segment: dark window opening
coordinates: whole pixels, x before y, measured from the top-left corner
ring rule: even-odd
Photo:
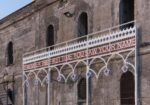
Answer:
[[[134,98],[135,100],[134,93],[134,75],[129,71],[125,73],[121,76],[120,85],[120,93],[121,101],[121,105],[135,105],[135,101]]]
[[[79,81],[78,86],[78,105],[83,105],[86,101],[86,78],[83,78]]]
[[[14,102],[14,98],[13,91],[10,89],[8,89],[7,92],[8,97],[13,104]]]
[[[54,44],[54,29],[53,25],[49,25],[48,29],[47,30],[46,44],[47,47],[55,45]],[[51,49],[55,48],[53,47],[49,48]]]
[[[86,80],[87,79],[83,78],[79,81],[78,86],[78,99],[86,99]]]
[[[7,63],[8,65],[13,64],[13,43],[11,42],[9,42],[7,49]]]
[[[119,6],[120,10],[119,8],[120,12],[119,10],[120,14],[120,24],[123,24],[134,20],[134,0],[121,0],[120,3],[120,8]],[[131,27],[133,27],[134,23],[130,23],[130,24],[122,26],[122,28]]]
[[[28,105],[28,98],[29,100],[28,93],[28,87],[26,83],[24,86],[24,90],[23,90],[25,94],[24,101],[25,104],[23,105]]]
[[[82,15],[79,16],[78,23],[78,33],[77,33],[79,38],[80,37],[81,37],[88,34],[88,17],[87,13],[84,12],[80,14]]]

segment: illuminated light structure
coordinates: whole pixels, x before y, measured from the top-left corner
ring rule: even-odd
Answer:
[[[33,74],[36,81],[36,84],[39,83],[42,85],[46,82],[48,86],[48,97],[47,101],[48,105],[50,105],[50,90],[49,92],[50,85],[50,81],[51,71],[54,70],[56,71],[58,75],[57,80],[58,82],[62,82],[62,80],[65,84],[70,79],[75,82],[77,80],[78,76],[76,72],[77,67],[79,63],[83,63],[86,67],[86,81],[88,81],[89,77],[98,79],[101,73],[102,75],[102,72],[105,76],[109,76],[112,71],[110,67],[108,66],[110,62],[111,59],[115,59],[115,55],[119,56],[119,59],[123,61],[123,65],[121,69],[123,73],[127,72],[130,66],[134,71],[135,81],[135,105],[138,105],[138,82],[137,61],[137,36],[136,23],[135,26],[122,30],[121,31],[119,27],[116,27],[111,29],[107,29],[108,33],[102,36],[102,32],[98,32],[85,36],[84,40],[80,41],[80,38],[66,42],[65,42],[61,44],[55,45],[53,50],[47,50],[48,48],[28,53],[23,56],[23,90],[26,90],[25,89],[25,85],[30,83],[29,82],[29,77]],[[98,73],[91,67],[93,63],[96,59],[98,59],[104,64],[101,68],[100,66]],[[89,82],[87,82],[86,91],[86,105],[89,105]],[[67,66],[71,69],[67,76],[63,74],[63,71],[66,65]],[[44,79],[40,79],[39,74],[44,72],[46,76],[42,78]],[[24,91],[23,96],[24,94],[23,101],[24,99],[23,105],[25,105],[25,91]],[[134,62],[129,62],[128,58],[132,58]],[[116,29],[115,31],[113,30]]]

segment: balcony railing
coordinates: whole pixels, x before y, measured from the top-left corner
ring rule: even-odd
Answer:
[[[134,23],[134,20],[133,22],[127,23],[120,26],[116,26],[112,28],[111,28],[101,31],[96,32],[82,37],[78,38],[65,42],[52,46],[38,50],[24,54],[23,59],[23,63],[24,65],[29,64],[51,58],[56,57],[63,55],[69,54],[75,52],[87,50],[93,48],[97,46],[100,46],[112,43],[117,43],[117,42],[122,40],[127,39],[134,37],[135,37],[135,33],[136,29],[135,25],[132,27],[127,27],[123,29],[119,27],[121,27],[132,23]],[[113,52],[113,49],[112,51],[109,52]],[[116,48],[115,50],[117,50]],[[109,53],[108,51],[107,53]],[[51,49],[52,48],[54,49]]]

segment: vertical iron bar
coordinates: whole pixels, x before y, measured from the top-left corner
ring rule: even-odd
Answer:
[[[48,94],[48,105],[52,104],[51,103],[51,97],[50,99],[51,92],[50,94],[51,90],[50,92],[51,88],[50,90],[51,86],[50,88],[51,82],[50,78],[51,79],[50,64],[50,56],[49,54],[48,61],[48,92],[47,90]],[[50,50],[50,48],[48,48],[48,53]]]
[[[86,77],[86,85],[87,83],[86,88],[86,105],[89,105],[89,81],[88,83],[89,79],[87,75]],[[87,68],[88,70],[88,65]],[[88,71],[87,70],[87,72],[88,72]]]
[[[135,105],[138,105],[138,45],[137,47],[138,43],[138,39],[137,32],[137,28],[135,25],[135,38],[136,42],[135,49]]]
[[[48,95],[48,105],[50,105],[50,71],[48,69],[48,91],[47,89]]]
[[[25,105],[25,86],[26,84],[24,82],[25,78],[24,77],[24,70],[22,76],[23,74],[22,79],[23,82],[22,83],[23,95],[23,105]]]
[[[88,43],[88,35],[86,36],[87,38],[86,44],[87,46],[87,53],[86,58],[87,62],[86,67],[86,105],[89,105],[89,76],[88,78],[87,74],[89,71],[89,66],[88,53],[88,46],[89,48]]]

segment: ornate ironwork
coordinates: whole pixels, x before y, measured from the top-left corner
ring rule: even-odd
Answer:
[[[23,59],[23,87],[24,89],[24,85],[29,86],[30,77],[34,78],[36,80],[36,84],[40,82],[41,86],[46,82],[49,86],[50,84],[49,74],[52,70],[53,71],[57,72],[58,75],[57,80],[59,82],[64,81],[66,84],[69,79],[71,79],[75,82],[78,77],[78,75],[76,72],[78,66],[82,63],[86,68],[86,76],[87,80],[90,77],[94,77],[98,79],[101,73],[102,75],[102,72],[105,76],[109,76],[112,72],[108,65],[109,65],[110,61],[111,60],[115,58],[115,56],[119,56],[118,57],[121,61],[122,59],[123,65],[121,69],[123,73],[128,71],[130,65],[136,74],[136,28],[135,26],[130,28],[122,30],[118,29],[114,32],[109,33],[106,35],[101,35],[100,32],[94,33],[94,35],[92,35],[86,36],[86,40],[79,42],[78,41],[74,42],[75,41],[66,42],[64,46],[61,46],[62,44],[54,46],[55,49],[50,51],[38,51],[37,55],[36,52],[37,51],[26,54]],[[57,58],[62,60],[64,56],[65,57],[67,57],[67,53],[68,54],[73,54],[76,52],[84,53],[82,57],[79,57],[79,59],[73,58],[72,57],[74,57],[70,55],[70,58],[67,60],[57,61],[53,62],[52,60],[56,60],[56,57],[61,56],[63,57],[61,58]],[[107,48],[112,46],[112,48],[107,50],[105,54],[105,52],[98,53],[94,51],[91,55],[89,51],[93,51],[95,50],[91,48],[95,48],[99,47],[100,48],[106,45],[107,43]],[[92,67],[93,63],[98,59],[103,65],[99,68],[98,72]],[[130,42],[134,45],[125,46],[125,45],[121,48],[113,48],[118,45],[119,47],[119,41],[121,45],[127,42],[121,42],[125,40],[128,42],[132,41],[134,42]],[[63,71],[67,65],[68,69],[69,68],[70,72],[66,76]],[[129,59],[132,55],[135,59],[134,62],[129,62]],[[40,66],[37,65],[38,62],[43,60],[45,62],[40,62],[44,64]],[[40,74],[43,74],[44,77],[39,77]],[[29,64],[33,64],[28,67],[24,67],[28,65]],[[87,104],[85,105],[88,105],[88,97],[87,98]],[[88,96],[88,92],[87,91],[87,96]],[[137,75],[135,78],[137,79]],[[137,95],[137,91],[135,94]],[[79,52],[82,51],[84,52]],[[32,66],[34,67],[29,67]]]

